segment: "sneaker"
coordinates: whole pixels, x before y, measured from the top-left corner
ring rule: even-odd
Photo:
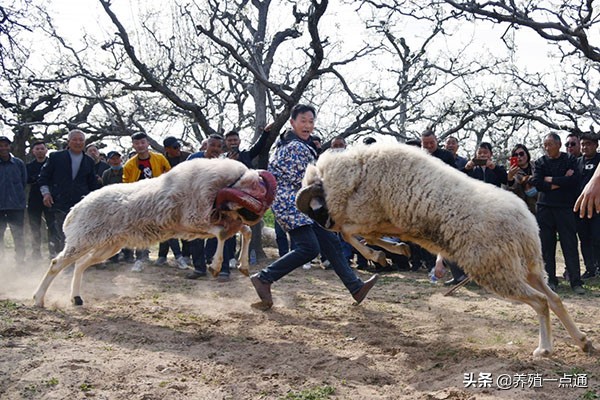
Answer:
[[[230,277],[227,273],[227,275],[223,274],[223,275],[220,274],[217,279],[217,282],[222,283],[228,282],[230,281]]]
[[[143,262],[140,260],[136,260],[132,268],[131,269],[132,272],[142,272],[144,268]]]
[[[191,265],[191,261],[190,257],[186,256],[183,256],[183,258],[185,262],[187,265]]]
[[[184,257],[181,256],[176,259],[177,267],[182,270],[185,270],[189,268],[189,266],[186,262],[184,258]]]
[[[592,273],[588,271],[586,271],[581,277],[581,279],[587,279],[594,278],[596,276],[596,272]]]
[[[311,268],[311,263],[307,263],[305,264],[301,267],[305,270],[310,270]]]
[[[333,267],[332,268],[330,261],[328,260],[324,260],[326,261],[322,262],[321,267],[322,265],[322,269],[329,270],[327,269],[332,269]]]
[[[158,257],[156,261],[155,262],[156,265],[163,265],[167,263],[167,258],[165,257]]]
[[[586,293],[585,289],[581,286],[577,285],[579,286],[574,286],[572,289],[575,294],[580,295],[584,295]]]

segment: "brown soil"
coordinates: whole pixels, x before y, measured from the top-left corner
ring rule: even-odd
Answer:
[[[533,359],[532,352],[538,344],[538,322],[531,307],[502,300],[475,286],[464,287],[450,297],[443,297],[446,287],[431,284],[425,271],[384,273],[365,303],[356,307],[333,271],[299,269],[273,285],[275,308],[265,313],[249,307],[257,298],[249,279],[234,271],[228,284],[208,278],[192,282],[184,278],[185,273],[172,267],[147,266],[143,273],[129,272],[129,265],[112,264],[102,271],[93,267],[85,273],[82,295],[86,305],[76,308],[69,304],[70,273],[61,273],[49,290],[45,310],[32,307],[31,297],[46,267],[13,266],[6,256],[0,262],[3,277],[0,282],[0,398],[7,399],[329,399],[538,399],[542,400],[597,399],[600,395],[600,364],[597,352],[589,356],[574,346],[556,317],[552,318],[555,352],[551,359]],[[600,280],[590,281],[588,294],[575,297],[564,283],[558,291],[578,326],[597,343],[600,337],[598,314]],[[464,378],[473,372],[476,386],[485,384],[479,374],[491,373],[492,387],[466,387]],[[501,375],[508,376],[518,388],[499,390],[496,379]]]

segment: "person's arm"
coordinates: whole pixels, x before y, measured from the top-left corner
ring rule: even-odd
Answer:
[[[600,213],[600,168],[596,168],[594,174],[590,180],[586,185],[577,200],[574,207],[574,212],[579,212],[579,216],[582,218],[592,218],[595,213]]]
[[[258,156],[263,149],[266,143],[270,133],[271,125],[270,123],[263,131],[259,138],[251,147],[248,151],[251,160]]]
[[[533,175],[529,181],[532,186],[535,186],[538,191],[543,192],[548,192],[553,190],[551,183],[545,181],[544,170],[543,157],[535,161],[535,167],[533,173]]]
[[[561,188],[571,189],[575,190],[579,187],[581,176],[577,164],[577,160],[570,156],[569,160],[567,173],[563,176],[553,177],[551,183]]]

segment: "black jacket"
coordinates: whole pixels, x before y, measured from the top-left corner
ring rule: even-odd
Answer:
[[[99,187],[95,172],[95,164],[92,158],[84,154],[79,170],[74,180],[72,176],[71,158],[68,150],[55,152],[50,154],[47,161],[41,169],[38,182],[40,186],[48,186],[54,201],[54,208],[67,212],[72,207],[86,195]]]
[[[540,193],[537,204],[550,207],[563,207],[572,208],[575,202],[578,193],[581,176],[577,164],[576,158],[571,155],[561,152],[558,158],[552,159],[546,155],[536,160],[533,175],[529,182],[536,187]],[[553,178],[553,183],[545,182],[544,178],[549,176]],[[566,176],[567,170],[573,170],[572,176]],[[552,189],[552,184],[559,186],[559,189]]]

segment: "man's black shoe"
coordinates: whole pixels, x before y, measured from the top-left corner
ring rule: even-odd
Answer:
[[[187,280],[188,279],[192,279],[194,280],[202,277],[206,277],[207,276],[207,272],[205,271],[200,271],[194,270],[186,275]]]

